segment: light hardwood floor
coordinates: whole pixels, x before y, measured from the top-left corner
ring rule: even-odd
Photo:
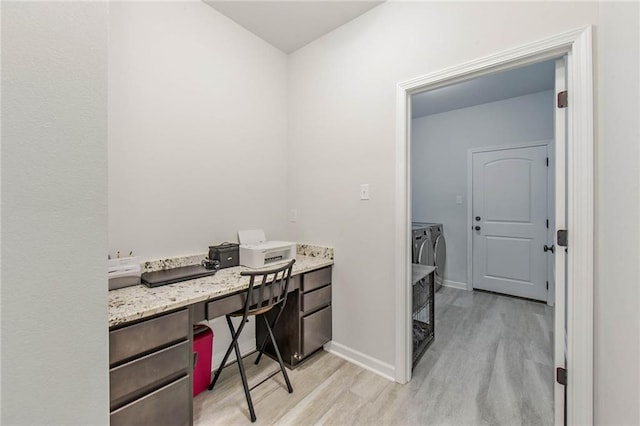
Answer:
[[[547,425],[553,424],[553,309],[541,303],[487,293],[443,288],[436,294],[436,338],[415,368],[412,381],[405,385],[395,383],[325,352],[320,353],[293,371],[288,370],[295,393],[288,394],[281,375],[277,375],[252,391],[258,424],[306,425],[310,424],[343,425]],[[194,422],[197,426],[220,424],[251,424],[237,366],[233,364],[225,368],[215,391],[203,393],[194,399]],[[254,354],[245,359],[250,386],[276,369],[278,365],[266,356],[258,367],[253,364]]]

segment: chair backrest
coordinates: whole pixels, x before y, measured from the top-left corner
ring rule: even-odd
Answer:
[[[250,283],[247,292],[244,309],[244,315],[246,316],[271,307],[281,302],[285,305],[292,271],[292,269],[296,259],[292,259],[288,264],[274,269],[257,271],[242,271],[241,276],[250,276]],[[254,285],[259,285],[259,288],[254,291]]]

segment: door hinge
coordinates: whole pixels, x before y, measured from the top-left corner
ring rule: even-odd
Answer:
[[[546,227],[548,230],[549,226],[549,219],[546,219]]]
[[[567,108],[568,104],[568,92],[566,91],[562,91],[557,94],[557,107],[560,108]]]
[[[546,165],[548,168],[549,164],[549,157],[546,157]]]
[[[560,384],[566,386],[567,384],[567,370],[564,368],[560,367],[556,368],[556,381]]]
[[[566,230],[562,230],[562,229],[557,231],[557,245],[560,246],[564,247],[568,247],[568,231]]]
[[[548,291],[549,287],[549,283],[550,282],[546,281],[546,288]]]

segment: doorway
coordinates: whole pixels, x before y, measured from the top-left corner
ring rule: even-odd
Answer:
[[[546,221],[549,201],[547,195],[548,171],[547,162],[548,148],[553,149],[555,61],[550,60],[412,95],[411,174],[412,228],[417,227],[416,220],[438,223],[448,241],[445,268],[445,287],[435,293],[435,338],[421,360],[414,364],[413,384],[458,406],[460,410],[449,411],[444,407],[425,405],[424,411],[437,423],[474,424],[486,422],[497,424],[535,423],[548,424],[553,423],[553,308],[547,306],[547,254],[542,247],[547,244]],[[504,294],[539,300],[544,303],[510,298]],[[468,249],[467,237],[475,243]],[[475,264],[467,264],[470,254]],[[496,294],[468,290],[486,290]],[[475,279],[467,281],[468,272]]]
[[[399,84],[397,94],[397,191],[399,198],[396,208],[396,314],[396,379],[403,384],[411,378],[411,367],[409,345],[411,338],[410,308],[411,296],[408,285],[410,246],[407,236],[411,219],[408,196],[411,188],[409,177],[411,154],[408,144],[410,129],[408,121],[411,109],[409,99],[412,94],[493,73],[566,55],[570,109],[566,110],[567,138],[566,162],[558,160],[567,175],[566,201],[567,219],[556,216],[555,231],[570,228],[566,234],[571,251],[557,250],[555,254],[556,263],[566,261],[566,278],[557,267],[555,273],[557,283],[556,292],[566,292],[566,362],[569,369],[566,381],[566,418],[569,423],[592,423],[593,376],[592,372],[593,358],[593,220],[593,122],[592,53],[591,27],[586,27],[500,53]],[[555,368],[565,369],[565,360],[555,358]],[[564,418],[556,409],[555,422],[561,425]],[[565,346],[556,333],[554,347]],[[554,393],[558,395],[563,389],[556,384]]]

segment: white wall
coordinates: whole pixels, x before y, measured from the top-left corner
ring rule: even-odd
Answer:
[[[467,284],[467,166],[467,154],[469,149],[502,145],[511,145],[529,142],[553,139],[553,91],[545,91],[519,97],[412,119],[411,147],[412,215],[414,221],[443,223],[447,246],[447,262],[445,272],[445,280]],[[463,204],[456,204],[456,196],[462,196]]]
[[[263,227],[270,237],[285,239],[286,233],[286,128],[287,60],[284,54],[250,33],[202,2],[165,2],[139,3],[112,2],[110,6],[109,97],[109,247],[110,253],[134,251],[142,260],[208,252],[208,246],[225,241],[237,241],[237,230]],[[211,323],[215,334],[213,367],[217,367],[231,340],[226,321],[222,317]],[[244,353],[256,349],[252,319],[241,336],[240,345]]]
[[[393,264],[395,183],[395,96],[397,83],[588,24],[596,24],[597,72],[597,222],[595,372],[595,421],[599,424],[638,424],[638,331],[637,284],[640,280],[637,264],[639,241],[621,235],[639,236],[637,129],[638,104],[632,93],[637,93],[638,57],[637,5],[602,3],[455,3],[387,2],[291,55],[289,91],[290,206],[298,209],[299,221],[291,226],[293,239],[333,243],[336,253],[333,300],[334,340],[350,350],[370,355],[373,364],[394,364],[394,268]],[[359,183],[371,184],[371,201],[358,201]]]
[[[598,120],[596,124],[597,145],[596,156],[596,242],[595,325],[595,382],[596,400],[594,406],[596,424],[640,425],[640,311],[640,204],[638,189],[640,185],[639,149],[640,135],[639,123],[640,73],[639,55],[640,49],[640,8],[637,2],[633,4],[608,3],[600,5],[600,26],[597,30],[597,102]]]
[[[109,95],[109,248],[111,253],[133,251],[143,259],[207,252],[209,245],[226,241],[237,241],[237,230],[256,227],[264,228],[269,236],[284,238],[286,230],[286,103],[287,83],[286,56],[202,2],[112,2],[110,6]]]
[[[1,380],[2,394],[0,423],[10,425],[91,425],[108,424],[109,390],[108,380],[107,283],[105,272],[105,254],[107,247],[107,4],[94,2],[2,2],[2,262],[1,317],[2,339]]]

